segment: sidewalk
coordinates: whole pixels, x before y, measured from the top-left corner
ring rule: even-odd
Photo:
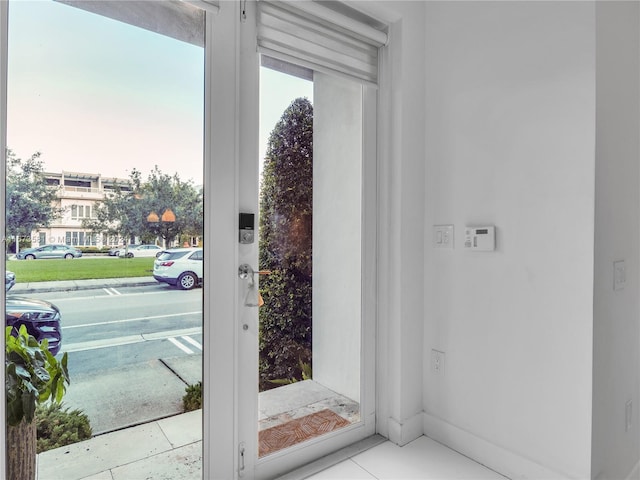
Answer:
[[[89,440],[41,453],[37,459],[37,480],[125,480],[142,479],[165,480],[202,480],[202,411],[199,410],[93,437]]]

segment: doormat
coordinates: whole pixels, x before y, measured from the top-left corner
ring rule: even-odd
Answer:
[[[294,445],[309,439],[320,436],[351,424],[350,422],[327,408],[318,412],[263,430],[259,432],[259,457],[261,457],[277,451]]]

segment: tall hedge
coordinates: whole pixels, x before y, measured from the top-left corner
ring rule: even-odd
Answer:
[[[272,271],[271,275],[260,278],[260,288],[265,304],[259,309],[260,327],[260,387],[262,391],[276,385],[269,380],[302,379],[301,364],[311,364],[312,318],[312,195],[313,171],[313,107],[307,98],[298,98],[292,102],[272,131],[270,136],[263,170],[260,194],[260,268]]]

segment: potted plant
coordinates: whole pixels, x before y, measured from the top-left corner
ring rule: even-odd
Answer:
[[[7,478],[14,480],[36,480],[36,428],[35,413],[37,405],[47,401],[59,403],[62,399],[69,381],[66,352],[59,362],[49,351],[46,339],[41,344],[27,332],[26,328],[23,324],[16,333],[14,327],[6,327],[5,334],[6,349],[5,362],[7,441]]]

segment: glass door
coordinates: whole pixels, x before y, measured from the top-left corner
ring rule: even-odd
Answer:
[[[37,409],[39,478],[67,480],[92,476],[164,476],[167,458],[179,454],[189,460],[171,468],[173,476],[202,479],[202,409],[203,355],[208,354],[203,335],[204,192],[205,98],[205,11],[185,2],[71,2],[14,0],[3,3],[2,29],[10,27],[1,47],[8,50],[7,98],[2,101],[2,135],[7,134],[6,189],[7,206],[2,224],[8,237],[5,266],[16,274],[5,298],[7,323],[17,329],[23,324],[38,341],[47,340],[50,353],[67,360],[70,381],[60,409],[45,402]],[[22,451],[8,440],[7,458]],[[14,422],[14,411],[6,411],[5,423]]]
[[[375,300],[371,292],[376,282],[366,282],[367,275],[375,275],[375,227],[371,213],[375,211],[375,88],[262,55],[260,71],[260,157],[244,159],[251,182],[258,192],[253,194],[257,231],[255,247],[239,279],[239,402],[239,472],[251,478],[269,478],[291,470],[374,433],[373,334],[375,326]]]

